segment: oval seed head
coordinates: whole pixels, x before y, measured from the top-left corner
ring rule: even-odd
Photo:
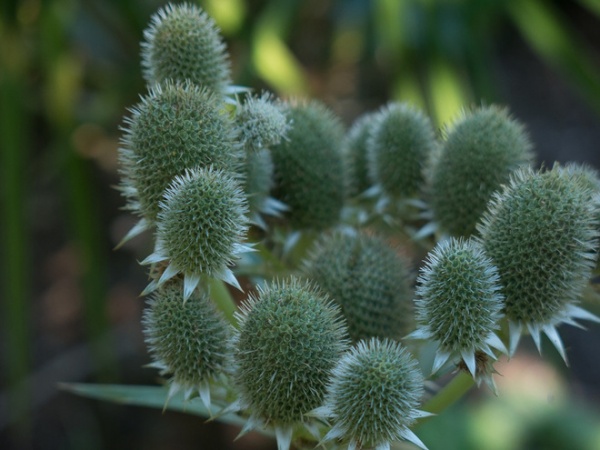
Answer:
[[[290,125],[286,116],[282,111],[280,104],[274,102],[269,94],[264,93],[261,97],[248,97],[245,102],[240,105],[236,112],[236,122],[240,130],[240,139],[248,152],[255,152],[272,146],[280,143],[285,138]]]
[[[150,25],[144,32],[145,40],[142,44],[142,63],[144,76],[149,86],[163,82],[169,79],[182,82],[188,80],[196,85],[206,87],[219,95],[224,94],[230,80],[230,67],[225,45],[214,22],[208,15],[195,5],[185,3],[178,5],[168,4],[152,16]]]
[[[576,306],[588,281],[595,263],[598,240],[598,210],[597,197],[583,175],[572,168],[564,169],[556,165],[552,170],[535,172],[530,169],[521,169],[514,173],[509,184],[494,195],[479,227],[482,242],[486,252],[493,260],[499,271],[506,303],[505,313],[509,321],[511,353],[515,351],[523,326],[528,328],[539,350],[540,346],[540,331],[545,332],[566,361],[563,345],[554,327],[564,322],[573,324],[575,319],[599,320]]]
[[[349,334],[353,341],[373,337],[398,339],[404,336],[412,329],[413,323],[412,308],[412,294],[408,265],[403,259],[390,245],[380,238],[363,234],[338,234],[323,236],[316,245],[305,265],[305,274],[311,279],[340,306],[349,328]]]
[[[366,448],[389,449],[392,442],[407,440],[426,450],[425,445],[409,429],[416,419],[430,414],[417,410],[423,393],[424,381],[415,359],[398,342],[373,338],[367,341],[361,341],[341,358],[334,370],[330,381],[324,406],[316,409],[312,414],[331,420],[333,427],[323,440],[339,439],[348,444],[348,448]]]
[[[345,196],[345,169],[340,145],[343,135],[343,128],[338,118],[319,102],[312,101],[305,103],[288,104],[285,111],[291,125],[286,139],[271,148],[275,169],[275,183],[274,196],[289,207],[288,217],[293,227],[299,229],[311,229],[320,230],[335,225],[339,219]]]
[[[258,297],[252,296],[244,303],[238,316],[240,326],[236,339],[236,373],[235,378],[239,387],[242,407],[248,408],[251,414],[250,426],[260,423],[273,424],[279,430],[290,430],[294,424],[304,422],[306,414],[321,404],[324,397],[328,376],[346,348],[346,328],[337,306],[329,301],[325,296],[307,282],[293,278],[283,282],[277,282],[259,290]]]
[[[436,156],[431,173],[430,187],[429,192],[435,220],[442,230],[454,236],[469,236],[475,232],[476,223],[484,212],[492,194],[508,181],[512,172],[518,168],[529,164],[533,158],[530,141],[523,126],[517,121],[511,118],[506,109],[491,106],[480,108],[464,115],[448,132],[441,150]]]
[[[423,170],[426,162],[437,146],[434,131],[430,121],[423,113],[405,104],[399,103],[393,103],[386,106],[379,111],[375,120],[374,126],[367,143],[368,149],[369,171],[372,181],[380,185],[385,193],[394,198],[404,198],[413,196],[419,192],[423,183]]]
[[[230,326],[216,309],[208,296],[204,293],[197,292],[184,302],[182,283],[178,280],[173,280],[162,287],[153,294],[149,301],[142,320],[144,328],[145,340],[156,367],[162,370],[161,374],[171,374],[169,398],[181,389],[187,399],[196,391],[200,393],[202,399],[206,406],[210,406],[209,382],[230,370],[232,349],[230,342],[232,331]]]
[[[184,175],[176,177],[165,193],[158,218],[156,251],[146,262],[169,261],[169,267],[159,281],[158,285],[179,273],[183,273],[186,279],[185,299],[198,284],[201,275],[218,278],[238,286],[231,271],[227,268],[240,253],[249,249],[242,245],[247,229],[247,205],[245,197],[237,181],[228,174],[220,170],[199,168],[187,171]]]
[[[130,208],[136,210],[153,226],[160,208],[159,204],[165,190],[175,176],[183,174],[186,169],[211,166],[215,168],[234,171],[239,163],[239,150],[236,145],[233,124],[221,109],[221,103],[208,91],[187,83],[180,84],[168,82],[161,86],[157,86],[132,110],[132,115],[125,120],[123,147],[120,151],[121,170],[123,177],[122,188],[130,203]]]
[[[369,176],[368,167],[368,159],[367,142],[377,116],[375,113],[367,113],[358,118],[347,133],[343,144],[344,154],[347,160],[349,181],[349,195],[357,195],[363,192],[372,186],[372,182]]]
[[[472,240],[452,239],[440,242],[429,254],[418,279],[416,302],[416,313],[418,328],[411,336],[435,341],[438,345],[433,371],[437,371],[448,359],[461,359],[477,381],[484,380],[491,382],[488,364],[478,365],[476,361],[486,361],[484,354],[495,360],[491,346],[506,352],[503,344],[495,334],[502,316],[503,300],[498,272],[490,258],[485,255],[480,245]],[[481,354],[482,358],[477,358]]]

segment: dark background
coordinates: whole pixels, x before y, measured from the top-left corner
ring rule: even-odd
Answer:
[[[164,2],[135,0],[4,0],[0,7],[0,302],[0,449],[157,449],[228,448],[238,430],[182,414],[103,403],[59,391],[57,382],[156,383],[155,371],[142,368],[148,361],[139,323],[143,302],[138,296],[145,284],[145,271],[134,262],[147,256],[150,244],[141,237],[118,251],[111,250],[134,222],[114,186],[118,183],[117,151],[121,118],[145,90],[140,68],[139,44],[150,15]],[[528,128],[540,163],[580,161],[600,168],[600,3],[596,1],[490,0],[440,1],[213,0],[200,2],[220,24],[229,47],[236,84],[268,89],[282,96],[311,96],[325,101],[349,126],[360,113],[376,109],[390,100],[408,100],[426,110],[441,129],[461,108],[484,103],[504,103]],[[588,433],[568,424],[597,424],[600,401],[600,326],[590,325],[590,333],[564,326],[561,330],[571,361],[571,371],[564,368],[546,342],[550,373],[558,374],[569,402],[582,418],[556,414],[556,422],[536,422],[518,439],[518,448],[590,448],[571,439]],[[466,430],[475,407],[467,403],[452,416],[461,423],[440,423],[438,429]],[[271,441],[252,435],[236,442],[235,448],[274,448]],[[443,448],[478,448],[476,443],[447,438]],[[549,429],[559,434],[545,441],[538,440],[537,428],[544,437]],[[530,361],[530,345],[524,344],[523,361]],[[598,313],[598,303],[585,306]]]

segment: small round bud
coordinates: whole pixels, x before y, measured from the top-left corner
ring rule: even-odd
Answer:
[[[219,95],[224,93],[230,81],[230,67],[224,43],[214,22],[208,15],[195,5],[185,3],[178,5],[168,4],[152,16],[150,25],[144,32],[145,40],[142,44],[142,63],[144,76],[149,85],[163,82],[169,79],[181,82],[188,80],[196,85],[206,87]]]
[[[363,234],[355,234],[351,235],[339,233],[325,236],[318,242],[305,264],[305,273],[339,305],[348,324],[350,337],[355,341],[371,337],[398,339],[404,336],[413,328],[412,306],[412,293],[408,265],[394,249],[380,238]]]
[[[530,169],[521,169],[514,173],[508,185],[494,195],[479,229],[485,250],[498,268],[502,282],[506,305],[505,312],[511,326],[511,352],[515,351],[523,325],[527,327],[539,348],[540,330],[545,332],[565,359],[564,349],[555,328],[561,322],[573,323],[573,317],[594,320],[592,315],[575,306],[588,281],[595,263],[598,240],[598,205],[595,200],[595,195],[578,171],[555,166],[552,170],[535,172]]]
[[[367,144],[369,136],[373,128],[374,120],[377,116],[375,113],[367,113],[358,118],[347,133],[343,143],[344,154],[347,160],[348,165],[349,187],[349,195],[357,195],[363,192],[372,186],[372,182],[369,176],[368,167],[368,157]]]
[[[498,272],[490,258],[485,255],[480,245],[472,240],[451,239],[439,243],[429,254],[418,279],[416,306],[416,313],[418,328],[411,336],[435,341],[438,345],[433,371],[437,371],[449,358],[462,358],[472,375],[478,379],[491,375],[481,372],[486,367],[476,367],[476,353],[480,352],[496,359],[490,346],[506,351],[503,344],[495,334],[502,316],[503,300]]]
[[[415,359],[399,343],[389,340],[379,340],[374,338],[367,341],[361,341],[343,356],[333,371],[324,406],[316,409],[313,414],[331,419],[333,427],[323,441],[339,439],[348,444],[350,448],[389,448],[392,442],[407,440],[424,449],[426,448],[416,435],[408,429],[418,418],[430,415],[417,409],[423,394],[424,381]]]
[[[240,130],[240,139],[248,152],[255,152],[272,146],[280,143],[285,137],[290,125],[287,118],[281,109],[281,105],[272,101],[271,96],[264,93],[261,97],[248,97],[245,102],[241,104],[236,112],[236,122]]]
[[[162,287],[153,294],[144,313],[143,322],[145,339],[156,367],[162,369],[162,374],[172,374],[169,397],[182,388],[187,399],[195,391],[199,392],[205,404],[210,404],[208,383],[230,370],[232,348],[229,344],[232,332],[231,327],[216,309],[206,294],[197,292],[184,302],[181,280],[173,280]]]
[[[443,230],[454,236],[469,236],[475,232],[476,223],[484,212],[492,194],[508,181],[511,173],[518,168],[529,164],[533,158],[530,141],[522,125],[510,117],[507,110],[492,106],[478,109],[463,116],[447,133],[446,141],[433,163],[430,185],[431,204],[435,220]]]
[[[155,223],[163,193],[174,177],[181,174],[187,169],[212,166],[216,168],[234,171],[239,161],[239,151],[236,146],[233,124],[221,110],[221,105],[210,92],[187,83],[177,84],[168,82],[161,86],[157,86],[132,110],[132,116],[125,120],[123,147],[120,152],[123,180],[123,190],[130,200],[130,207],[140,212],[151,224]]]
[[[166,190],[158,218],[156,250],[147,262],[170,261],[169,267],[159,281],[159,285],[178,273],[183,273],[188,283],[193,282],[195,288],[202,274],[230,282],[231,273],[227,267],[242,251],[247,250],[241,243],[247,230],[247,204],[238,182],[224,171],[201,168],[187,171],[184,175],[176,177],[170,187]],[[186,289],[185,298],[189,296],[191,287]]]
[[[249,409],[253,421],[273,424],[280,428],[287,428],[297,423],[305,421],[304,415],[320,405],[324,397],[328,376],[346,348],[346,330],[338,308],[322,294],[306,282],[292,278],[288,281],[275,283],[259,290],[258,297],[251,296],[243,305],[238,316],[240,325],[236,340],[236,379],[240,392],[242,406]]]
[[[310,229],[321,230],[336,224],[339,220],[345,196],[345,169],[340,145],[343,135],[343,129],[339,119],[320,103],[313,101],[306,103],[288,104],[285,110],[291,126],[287,134],[288,138],[271,148],[275,169],[275,183],[274,196],[289,207],[288,217],[293,227],[300,229]]]
[[[431,153],[437,146],[434,131],[430,121],[423,113],[405,104],[397,103],[392,103],[381,109],[377,114],[372,131],[367,143],[368,148],[369,172],[372,181],[380,185],[385,193],[394,198],[404,198],[416,195],[422,187],[423,181],[423,169]]]

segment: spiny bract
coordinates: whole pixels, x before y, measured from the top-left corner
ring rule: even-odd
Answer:
[[[482,353],[493,359],[497,358],[490,346],[505,352],[505,348],[495,332],[499,327],[499,321],[502,317],[503,300],[498,272],[490,258],[485,255],[480,245],[472,240],[450,239],[438,244],[429,254],[418,279],[416,305],[417,329],[410,337],[433,340],[438,345],[432,371],[435,372],[449,359],[461,358],[471,374],[478,382],[484,380],[494,389],[488,365],[480,365],[476,363],[478,353]]]
[[[529,169],[518,170],[501,192],[495,194],[479,228],[484,248],[499,270],[506,304],[505,311],[510,327],[510,353],[515,352],[523,327],[527,328],[540,350],[540,331],[544,332],[566,361],[564,348],[556,328],[561,322],[575,324],[574,319],[599,320],[595,316],[576,306],[588,281],[595,263],[598,240],[598,211],[597,194],[590,189],[590,184],[582,174],[572,168],[566,170],[557,165],[552,170],[536,171]]]
[[[338,307],[308,282],[292,278],[286,281],[273,283],[259,290],[258,297],[252,296],[242,305],[238,318],[240,325],[236,340],[236,379],[240,392],[242,408],[247,408],[252,415],[246,428],[251,428],[264,424],[274,424],[277,432],[280,448],[288,448],[293,425],[307,421],[304,415],[320,405],[324,397],[328,376],[346,348],[346,328]]]
[[[333,235],[324,235],[312,251],[310,256],[305,263],[305,273],[340,306],[348,324],[350,335],[353,341],[373,337],[398,339],[408,333],[413,325],[412,308],[412,294],[408,265],[397,252],[381,238],[358,233],[348,234],[337,233]]]
[[[426,450],[425,446],[409,428],[418,418],[431,415],[417,409],[423,393],[423,379],[415,359],[398,342],[373,338],[367,341],[361,341],[343,356],[333,371],[324,405],[314,410],[313,415],[331,420],[333,427],[322,441],[339,439],[348,444],[348,449],[376,447],[377,450],[389,450],[391,442],[407,440]]]
[[[428,117],[419,111],[403,103],[390,103],[379,111],[374,121],[374,127],[367,142],[368,150],[369,173],[372,181],[380,186],[384,192],[393,198],[405,198],[417,195],[422,187],[423,183],[423,170],[431,152],[435,150],[437,145],[433,128]]]
[[[209,168],[199,168],[195,170],[188,170],[184,175],[176,177],[165,193],[158,219],[155,252],[143,262],[154,263],[168,261],[168,266],[161,277],[152,288],[156,287],[177,274],[182,273],[185,279],[184,299],[187,299],[198,284],[202,275],[218,278],[239,287],[235,277],[227,266],[242,252],[250,249],[241,244],[247,231],[247,203],[239,184],[229,173]]]
[[[216,379],[230,370],[232,349],[230,342],[232,331],[230,326],[216,309],[207,294],[197,292],[184,302],[183,297],[183,288],[180,278],[169,282],[154,293],[150,299],[142,320],[144,327],[145,341],[154,360],[154,366],[161,369],[161,374],[171,374],[169,398],[182,388],[187,399],[197,390],[205,405],[209,408],[210,402],[209,382]]]
[[[367,144],[369,136],[373,128],[374,120],[377,116],[376,113],[366,113],[358,118],[347,133],[343,143],[343,150],[347,163],[349,195],[357,195],[365,191],[372,186],[372,182],[369,176],[368,165],[368,155]]]
[[[120,150],[121,171],[123,176],[122,190],[129,199],[129,207],[143,215],[149,226],[154,225],[159,209],[159,204],[165,190],[175,176],[183,174],[186,169],[212,166],[216,168],[234,171],[239,163],[239,150],[236,145],[233,124],[223,111],[221,103],[208,91],[188,83],[174,83],[168,82],[161,86],[157,86],[133,108],[131,117],[125,119],[123,146]]]
[[[279,143],[285,138],[290,125],[285,115],[282,111],[281,104],[273,101],[270,95],[266,93],[259,97],[249,97],[242,103],[238,107],[236,111],[236,122],[240,131],[240,139],[244,146],[248,152],[258,151]]]
[[[484,212],[492,194],[508,181],[511,173],[518,168],[529,164],[533,158],[530,141],[522,125],[510,117],[505,109],[491,106],[477,109],[464,115],[447,132],[446,139],[440,152],[436,154],[431,173],[429,192],[434,219],[442,230],[454,236],[469,236],[475,232],[476,223]]]
[[[292,226],[298,229],[325,229],[336,224],[339,220],[345,196],[345,168],[340,145],[343,135],[343,128],[338,118],[322,104],[316,101],[288,104],[284,110],[291,124],[286,139],[271,148],[275,169],[275,183],[274,196],[289,207],[288,217]]]
[[[149,86],[169,79],[182,82],[188,80],[196,85],[206,87],[219,95],[224,94],[230,81],[230,67],[227,52],[217,27],[212,19],[195,5],[184,3],[178,5],[168,4],[152,16],[150,25],[144,32],[145,40],[142,44],[142,63],[144,76]]]

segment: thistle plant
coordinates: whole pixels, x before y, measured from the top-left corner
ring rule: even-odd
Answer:
[[[142,263],[149,265],[148,304],[142,320],[150,357],[168,387],[155,390],[172,402],[181,392],[189,407],[215,420],[245,423],[242,433],[256,428],[275,437],[280,450],[320,447],[327,449],[390,449],[400,440],[427,448],[414,432],[430,412],[441,413],[475,384],[485,383],[494,391],[493,363],[505,353],[514,354],[523,330],[529,332],[540,349],[541,332],[547,335],[566,361],[566,352],[556,329],[562,323],[577,325],[578,320],[600,321],[579,305],[596,262],[600,224],[598,177],[594,170],[573,164],[540,171],[525,167],[534,159],[524,126],[512,119],[503,107],[492,106],[471,111],[448,130],[441,144],[429,118],[408,104],[390,103],[361,117],[348,132],[334,112],[317,99],[280,100],[269,94],[258,95],[230,86],[228,57],[213,21],[196,6],[168,5],[153,17],[142,44],[143,70],[150,88],[124,121],[121,151],[121,190],[129,208],[141,219],[124,240],[148,230],[152,249]],[[387,221],[389,211],[360,198],[377,198],[377,205],[419,206],[418,213],[399,216],[402,220]],[[414,232],[432,217],[420,213],[431,211],[442,232],[423,240]],[[290,242],[302,231],[291,254],[280,242]],[[263,213],[283,216],[268,221],[260,218]],[[239,306],[229,286],[238,288]]]

